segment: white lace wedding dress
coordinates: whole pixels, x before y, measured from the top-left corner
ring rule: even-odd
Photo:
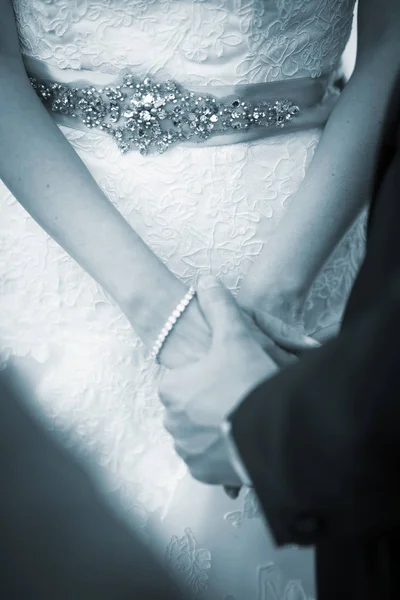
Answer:
[[[294,547],[276,550],[252,492],[246,491],[234,502],[218,488],[195,483],[173,451],[171,440],[163,428],[156,383],[159,372],[120,311],[94,281],[39,227],[0,181],[0,354],[3,366],[11,356],[22,377],[32,378],[35,392],[31,401],[50,428],[60,433],[67,445],[92,465],[106,493],[163,558],[191,586],[193,598],[232,600],[305,600],[314,597],[313,552]],[[128,67],[135,76],[172,79],[186,85],[235,85],[320,76],[337,68],[351,29],[354,0],[34,0],[13,0],[22,53],[27,59],[35,59],[58,73],[81,70],[116,75]],[[59,126],[112,202],[174,274],[189,284],[198,272],[219,275],[231,290],[235,290],[263,245],[256,229],[262,217],[273,232],[303,179],[319,139],[321,129],[282,134],[252,142],[203,147],[172,146],[163,154],[121,153],[112,137],[93,129]],[[308,302],[306,321],[309,330],[338,320],[363,254],[364,240],[362,219],[356,223],[319,276]]]

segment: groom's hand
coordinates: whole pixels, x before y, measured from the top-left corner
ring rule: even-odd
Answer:
[[[204,276],[198,283],[198,301],[212,332],[212,342],[210,350],[198,362],[166,372],[162,379],[159,390],[161,400],[165,407],[165,426],[174,438],[176,450],[187,464],[194,478],[207,483],[238,486],[242,484],[231,465],[222,435],[221,424],[225,419],[246,396],[255,387],[278,370],[277,365],[257,342],[245,323],[240,309],[232,296],[216,278]]]

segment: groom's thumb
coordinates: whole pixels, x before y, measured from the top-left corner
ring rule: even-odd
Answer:
[[[200,307],[213,333],[213,338],[220,337],[226,338],[227,334],[236,332],[240,329],[246,330],[246,326],[242,318],[240,309],[232,295],[216,277],[208,276],[204,276],[198,279],[197,291],[197,295]]]

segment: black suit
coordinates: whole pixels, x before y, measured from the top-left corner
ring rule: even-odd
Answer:
[[[20,394],[13,388],[11,374],[2,372],[0,379],[0,598],[10,600],[181,600],[181,594],[149,552],[121,520],[117,518],[102,500],[94,485],[78,464],[41,428],[23,407]]]
[[[318,600],[392,600],[400,598],[400,236],[400,95],[397,88],[384,132],[382,151],[377,169],[375,200],[371,208],[366,257],[349,300],[341,334],[322,348],[311,352],[295,365],[260,385],[241,405],[231,417],[233,437],[252,480],[277,544],[316,545]]]

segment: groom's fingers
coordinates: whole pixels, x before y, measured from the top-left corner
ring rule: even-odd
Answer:
[[[248,333],[247,327],[242,317],[241,310],[231,293],[223,285],[217,278],[209,276],[205,276],[199,279],[197,290],[197,295],[200,307],[213,333],[213,337],[224,337],[228,334],[241,332]]]
[[[289,352],[296,352],[320,347],[321,344],[316,340],[308,336],[303,334],[285,323],[280,319],[272,315],[263,313],[260,311],[255,312],[255,320],[265,334],[273,339],[276,343]]]
[[[315,339],[322,344],[337,336],[339,333],[341,326],[341,322],[338,322],[326,327],[317,330],[312,334]]]
[[[241,314],[252,336],[263,349],[279,367],[283,367],[298,361],[297,356],[280,347],[273,341],[271,337],[267,336],[255,322],[253,318],[249,313],[242,309]]]

